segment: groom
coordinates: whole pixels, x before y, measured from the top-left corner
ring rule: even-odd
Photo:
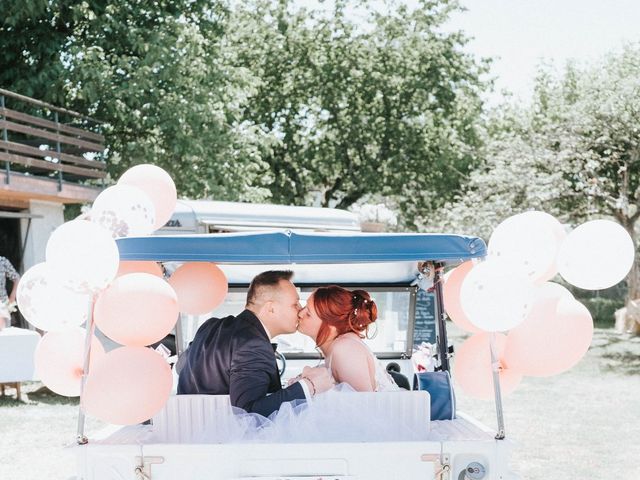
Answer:
[[[186,362],[179,373],[178,394],[229,394],[233,406],[266,416],[277,410],[283,402],[307,399],[332,387],[334,382],[325,367],[305,368],[301,379],[286,388],[282,389],[274,353],[270,340],[277,335],[295,332],[301,307],[297,290],[291,281],[293,271],[267,271],[256,276],[249,287],[245,310],[237,316],[209,319],[199,328],[189,348],[184,353]]]

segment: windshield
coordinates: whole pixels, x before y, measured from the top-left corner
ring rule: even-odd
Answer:
[[[408,353],[408,345],[412,346],[411,338],[415,304],[415,287],[366,287],[358,286],[369,292],[376,303],[378,308],[378,320],[370,327],[369,336],[365,341],[379,357],[396,358]],[[199,326],[210,317],[222,317],[239,314],[244,308],[246,299],[246,288],[232,288],[222,305],[209,314],[200,316],[182,316],[181,326],[182,350],[191,342]],[[315,357],[319,355],[315,347],[315,342],[310,338],[300,333],[276,336],[272,341],[278,343],[278,350],[289,358],[304,358]],[[302,306],[304,306],[314,287],[301,287],[299,291]]]

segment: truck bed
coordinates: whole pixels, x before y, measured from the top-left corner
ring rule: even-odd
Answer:
[[[454,420],[426,422],[430,427],[425,438],[420,441],[270,443],[200,443],[188,440],[188,436],[201,426],[207,408],[228,408],[224,398],[171,399],[163,412],[154,419],[154,424],[122,427],[111,427],[85,445],[77,447],[80,478],[85,480],[128,479],[143,479],[145,476],[135,476],[136,469],[154,480],[183,479],[281,479],[296,480],[307,479],[342,480],[359,478],[371,480],[395,478],[438,479],[455,479],[473,462],[481,462],[489,472],[485,479],[517,479],[508,471],[507,460],[511,446],[509,441],[495,439],[492,432],[463,414]],[[409,395],[399,394],[394,401],[406,404]],[[398,414],[411,416],[412,412],[403,411]]]

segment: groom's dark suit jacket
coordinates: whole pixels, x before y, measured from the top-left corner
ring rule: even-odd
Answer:
[[[208,319],[198,330],[191,345],[185,352],[186,359],[183,367],[179,374],[178,394],[230,394],[231,405],[266,416],[279,409],[281,403],[299,399],[305,399],[303,388],[298,382],[282,390],[273,348],[264,328],[256,316],[248,309],[235,317],[215,318]]]

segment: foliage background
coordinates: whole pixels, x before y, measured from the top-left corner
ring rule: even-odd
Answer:
[[[447,31],[442,25],[461,7],[456,0],[421,0],[415,9],[398,2],[334,1],[330,10],[306,9],[290,0],[233,2],[224,0],[3,0],[5,15],[0,20],[0,87],[98,117],[107,140],[106,158],[111,179],[136,163],[156,163],[171,172],[181,197],[353,208],[380,203],[397,212],[397,230],[465,232],[488,238],[492,229],[505,217],[529,209],[544,209],[571,227],[591,218],[612,218],[626,228],[637,246],[637,223],[640,213],[640,45],[628,45],[592,64],[540,65],[530,103],[506,101],[491,108],[483,103],[483,95],[492,89],[487,60],[468,54],[465,32]],[[640,298],[640,272],[637,260],[628,280],[628,298]]]

